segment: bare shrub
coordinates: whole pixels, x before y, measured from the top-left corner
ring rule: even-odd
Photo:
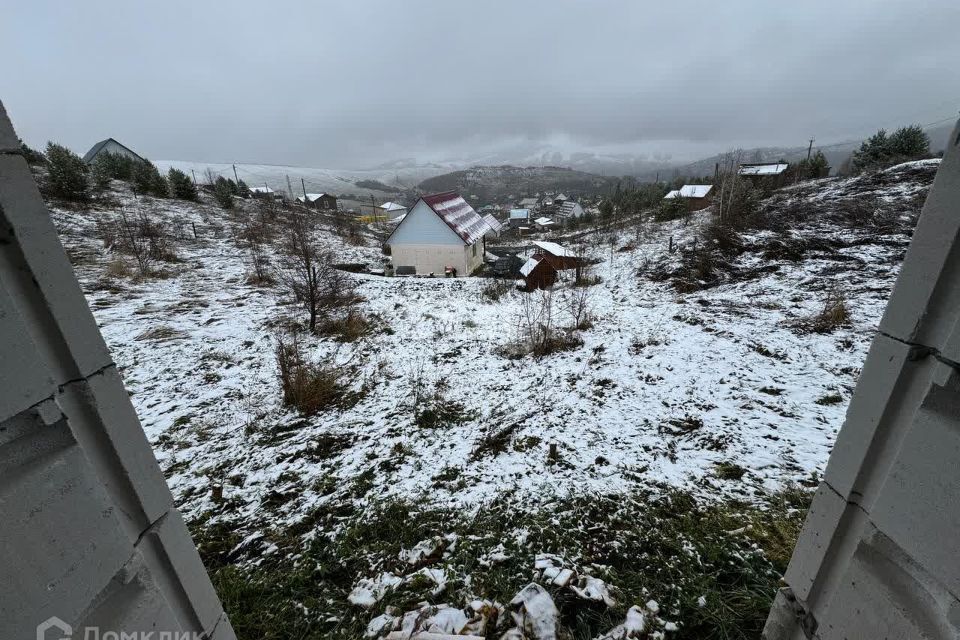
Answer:
[[[295,334],[286,337],[282,334],[277,334],[275,352],[283,398],[283,405],[297,409],[304,416],[313,415],[329,408],[348,406],[355,403],[358,398],[350,392],[343,380],[343,372],[341,368],[328,365],[324,366],[312,363],[305,360],[301,351],[300,343]]]
[[[794,328],[804,331],[816,333],[829,333],[841,327],[850,325],[850,312],[844,294],[838,289],[832,289],[827,293],[820,311],[795,323]]]
[[[319,320],[315,332],[320,335],[329,335],[342,342],[352,342],[371,333],[376,323],[359,311],[351,308],[346,314],[338,317],[327,316]]]
[[[574,348],[583,344],[582,340],[571,330],[563,330],[557,327],[557,313],[553,288],[542,290],[537,290],[523,297],[523,305],[518,324],[518,338],[516,342],[507,345],[498,351],[503,355],[510,358],[517,358],[529,355],[540,357],[559,351]]]
[[[514,287],[509,279],[495,278],[491,278],[481,289],[481,295],[486,299],[492,302],[497,302]]]
[[[563,300],[563,305],[571,320],[571,328],[577,330],[589,329],[592,325],[592,316],[591,312],[592,300],[592,292],[590,288],[586,286],[576,286],[566,290]]]
[[[424,429],[433,429],[453,426],[467,422],[476,417],[476,413],[466,409],[462,403],[450,400],[446,396],[449,386],[447,382],[442,378],[431,384],[426,378],[422,365],[410,375],[410,404],[413,412],[414,424],[418,427]]]

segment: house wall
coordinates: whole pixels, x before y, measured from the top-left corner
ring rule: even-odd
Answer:
[[[473,269],[469,260],[472,256],[471,247],[451,245],[405,244],[391,245],[391,254],[394,267],[409,266],[415,267],[417,273],[423,275],[431,273],[442,275],[448,265],[457,269],[457,275],[469,275]],[[479,246],[477,253],[481,253]]]
[[[94,157],[93,160],[98,156],[104,153],[111,153],[128,157],[135,160],[141,159],[136,154],[132,153],[127,149],[113,140],[109,140],[97,153]]]

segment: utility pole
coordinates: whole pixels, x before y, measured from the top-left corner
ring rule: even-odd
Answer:
[[[301,178],[302,190],[303,188],[304,205],[307,206],[308,204],[307,197],[307,193],[305,187],[305,182],[303,178]]]
[[[808,165],[811,158],[812,146],[814,140],[812,137],[809,141],[807,159]]]
[[[193,177],[193,182],[196,187],[197,182],[196,179],[195,170],[191,168],[191,172]]]
[[[715,162],[715,172],[714,179],[715,183],[718,182],[719,178],[719,162]]]
[[[239,180],[235,164],[232,165],[232,166],[235,177],[236,183],[239,186],[240,181]]]

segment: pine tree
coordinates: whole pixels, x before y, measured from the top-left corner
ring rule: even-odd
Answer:
[[[150,192],[153,181],[153,177],[150,164],[146,162],[138,162],[134,165],[131,178],[133,188],[136,193],[145,194]]]
[[[905,159],[912,159],[924,156],[929,154],[929,138],[920,125],[910,125],[897,130],[889,137],[888,144],[890,152],[893,156]]]
[[[896,130],[892,135],[888,135],[885,130],[881,130],[862,143],[859,149],[852,154],[852,169],[854,173],[859,173],[865,170],[882,168],[896,163],[925,157],[929,155],[929,138],[920,125],[910,125]]]
[[[826,157],[821,150],[818,150],[811,158],[807,166],[808,174],[811,178],[823,178],[829,176],[830,170],[831,168]]]
[[[230,183],[231,182],[221,176],[216,179],[214,187],[214,195],[218,203],[222,207],[225,209],[232,209],[234,204],[233,199],[233,190]]]
[[[135,192],[143,194],[150,194],[156,197],[164,198],[169,196],[169,191],[167,183],[154,164],[147,160],[135,162],[133,168],[132,181]]]
[[[196,187],[186,173],[175,168],[171,168],[168,173],[168,180],[172,197],[184,200],[193,201],[197,201],[198,197],[198,193]]]
[[[45,191],[53,196],[76,202],[86,202],[90,199],[88,177],[88,168],[81,158],[65,147],[52,142],[48,142],[46,153],[48,164],[48,174],[45,183]]]
[[[98,191],[104,191],[109,187],[112,176],[112,168],[110,159],[106,156],[110,154],[99,154],[90,168],[91,175],[94,185]]]
[[[47,160],[44,154],[30,147],[21,139],[20,144],[21,154],[25,159],[29,165],[46,165]]]

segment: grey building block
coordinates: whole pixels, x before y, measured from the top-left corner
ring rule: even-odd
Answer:
[[[20,147],[19,141],[15,133],[2,101],[0,101],[0,153],[15,152],[19,151]]]
[[[192,631],[196,629],[185,629],[174,614],[165,596],[153,580],[148,568],[143,564],[139,554],[135,554],[132,560],[136,567],[125,566],[114,578],[109,586],[98,598],[97,604],[74,626],[92,634],[96,630],[100,636],[109,631],[127,634],[153,632],[152,638],[159,638],[159,632]],[[74,637],[86,637],[74,631]],[[180,636],[172,634],[174,638]]]
[[[56,386],[50,373],[41,361],[35,357],[35,346],[30,338],[22,318],[14,307],[6,290],[0,281],[0,359],[5,365],[0,372],[0,421],[8,419],[52,395],[56,390]]]
[[[217,622],[214,629],[208,633],[210,640],[235,640],[236,636],[229,619],[226,614],[223,614]]]
[[[956,152],[960,126],[954,128],[949,140],[952,148],[945,154],[923,210],[896,284],[880,325],[880,331],[902,340],[942,350],[948,336],[955,331],[957,319],[956,309],[960,308],[960,281],[957,277],[960,265],[954,251],[960,237],[960,153]]]
[[[800,534],[785,575],[785,580],[791,587],[796,598],[803,602],[809,601],[814,590],[825,559],[833,546],[841,542],[833,539],[833,533],[849,510],[857,508],[851,506],[825,483],[821,483],[817,490]]]
[[[0,483],[0,564],[3,568],[3,578],[0,582],[0,638],[34,638],[36,626],[53,615],[67,621],[76,619],[120,568],[133,551],[133,546],[123,533],[115,516],[113,507],[79,447],[72,445],[49,452],[40,447],[40,454],[5,472]],[[47,429],[66,430],[65,424]],[[28,448],[23,451],[39,451]]]
[[[960,430],[956,423],[960,410],[960,396],[957,392],[955,373],[953,383],[946,387],[934,386],[923,407],[917,414],[915,423],[905,438],[889,473],[881,495],[871,511],[871,519],[882,532],[894,541],[949,589],[960,595],[960,509],[956,508],[960,495]]]
[[[40,353],[58,384],[84,377],[110,364],[110,355],[86,303],[25,160],[16,155],[0,155],[0,223],[0,264],[0,280],[23,319]]]
[[[871,478],[880,465],[889,464],[892,454],[884,445],[896,439],[896,431],[905,432],[922,401],[937,363],[930,357],[911,361],[911,346],[882,335],[876,335],[848,409],[846,420],[838,436],[826,469],[824,478],[843,498],[867,505],[872,498]]]
[[[119,515],[131,540],[137,540],[143,532],[173,506],[172,497],[115,367],[111,366],[83,381],[70,383],[64,386],[58,401],[69,421],[74,436],[84,449],[109,494],[119,508]]]
[[[223,613],[220,601],[211,583],[187,528],[179,512],[172,509],[158,524],[146,533],[138,546],[139,551],[165,593],[170,594],[170,603],[180,620],[194,619],[205,632],[212,630]],[[160,567],[169,568],[161,573]]]
[[[777,592],[761,636],[761,640],[807,640],[807,636],[803,631],[803,611],[789,588],[781,588]]]
[[[822,638],[841,638],[853,640],[874,640],[878,638],[902,638],[935,640],[958,637],[960,630],[950,621],[955,599],[939,585],[930,581],[920,566],[915,563],[900,549],[880,533],[865,538],[858,547],[830,603],[819,616],[818,636]]]

